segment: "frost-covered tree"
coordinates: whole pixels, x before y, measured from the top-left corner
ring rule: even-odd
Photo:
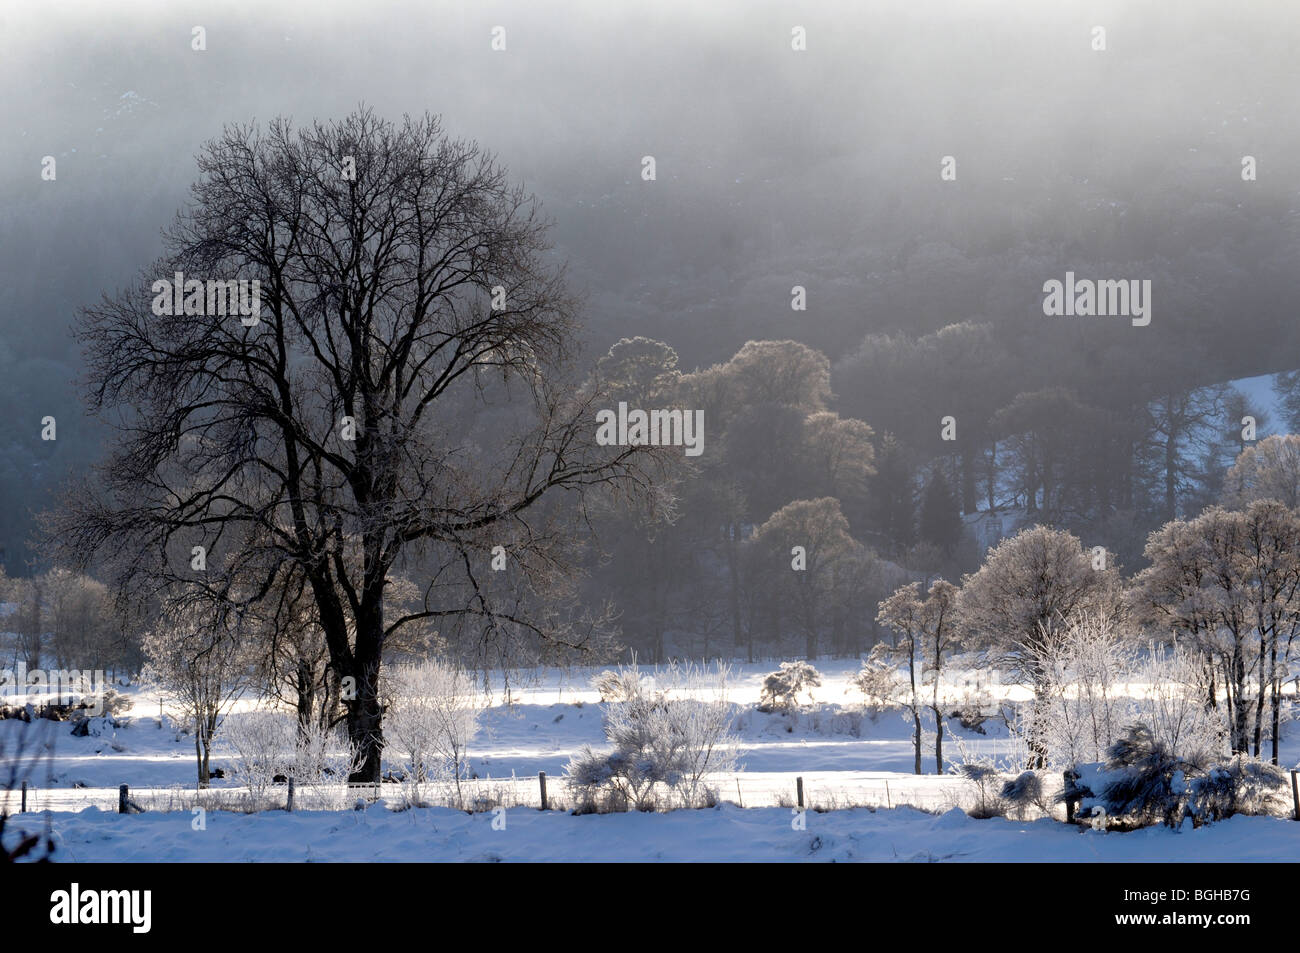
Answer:
[[[1243,509],[1252,501],[1268,499],[1277,500],[1292,510],[1300,506],[1300,435],[1287,434],[1267,437],[1254,446],[1248,447],[1238,456],[1223,481],[1222,500],[1225,506],[1232,509]]]
[[[937,774],[944,771],[942,748],[944,720],[941,699],[943,665],[946,656],[956,642],[957,625],[956,621],[957,587],[940,578],[933,582],[923,597],[919,581],[901,587],[879,605],[878,621],[896,632],[897,638],[887,654],[903,666],[903,680],[906,685],[903,702],[913,719],[914,773],[922,774],[922,709],[928,706],[935,725],[935,753]]]
[[[42,592],[45,603],[44,615],[56,661],[60,667],[105,668],[114,655],[113,642],[117,632],[113,602],[106,586],[88,576],[56,567],[43,575]]]
[[[146,660],[145,679],[162,688],[177,717],[192,729],[194,738],[199,787],[207,787],[211,775],[210,760],[213,743],[222,717],[248,684],[252,668],[242,637],[241,620],[215,607],[199,602],[169,603],[143,641]]]
[[[614,400],[624,400],[642,407],[659,406],[675,397],[681,373],[677,368],[678,356],[673,348],[659,341],[640,336],[622,338],[597,362],[601,375],[609,383],[609,397]]]
[[[266,793],[276,776],[293,776],[297,758],[298,730],[295,718],[286,713],[267,709],[258,709],[225,716],[221,735],[233,751],[237,777],[249,788],[250,804],[253,810],[262,809]]]
[[[1084,613],[1064,625],[1045,632],[1040,641],[1028,648],[1044,684],[1044,696],[1031,715],[1030,736],[1041,739],[1049,765],[1070,767],[1076,764],[1100,762],[1123,728],[1131,722],[1132,704],[1127,682],[1133,675],[1137,656],[1131,634],[1106,621]]]
[[[861,420],[841,417],[834,412],[824,411],[811,414],[803,422],[803,449],[800,462],[807,472],[816,494],[838,498],[848,511],[861,508],[865,498],[869,478],[875,474],[872,428]]]
[[[1168,749],[1189,762],[1219,761],[1228,755],[1227,726],[1218,711],[1206,703],[1210,674],[1199,651],[1194,646],[1176,644],[1171,646],[1151,645],[1139,663],[1130,681],[1144,688],[1134,701],[1131,720],[1146,725],[1155,739],[1166,745]]]
[[[387,677],[388,701],[386,714],[395,748],[406,755],[418,794],[418,785],[426,780],[450,778],[455,782],[458,804],[462,802],[461,783],[467,748],[479,731],[486,700],[470,674],[454,664],[431,660],[418,663],[401,664],[393,668]]]
[[[1260,755],[1266,722],[1272,737],[1274,760],[1281,729],[1281,689],[1300,635],[1300,515],[1276,500],[1266,499],[1250,502],[1241,512],[1211,507],[1192,520],[1171,522],[1150,535],[1145,552],[1151,563],[1134,581],[1134,598],[1151,617],[1168,628],[1174,636],[1188,641],[1201,653],[1212,671],[1206,687],[1206,703],[1215,708],[1222,702],[1233,752]]]
[[[882,642],[874,646],[858,672],[850,678],[850,684],[864,695],[864,704],[879,710],[898,705],[900,698],[909,697],[911,688],[900,672],[896,660],[892,658],[892,648],[888,643]]]
[[[1110,623],[1125,615],[1118,572],[1107,554],[1099,564],[1072,533],[1039,525],[1025,530],[991,549],[984,564],[976,573],[965,576],[958,599],[960,622],[975,646],[988,649],[993,660],[1004,665],[1034,692],[1034,707],[1044,704],[1049,689],[1046,673],[1038,664],[1045,635],[1085,614]],[[1043,739],[1033,734],[1028,740],[1032,768],[1043,768],[1046,755]],[[1034,717],[1031,722],[1042,725],[1042,720]]]

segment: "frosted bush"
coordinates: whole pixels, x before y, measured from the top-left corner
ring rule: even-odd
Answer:
[[[963,762],[957,766],[957,773],[971,784],[975,791],[977,799],[975,807],[967,813],[972,817],[984,819],[1004,815],[1004,810],[995,793],[1000,774],[996,766],[989,760]]]
[[[811,664],[802,660],[782,662],[778,671],[765,676],[760,695],[760,710],[769,711],[790,711],[798,706],[798,694],[806,691],[811,702],[811,688],[821,686],[821,675]]]
[[[1180,759],[1163,740],[1155,737],[1147,726],[1137,723],[1126,728],[1107,751],[1103,789],[1100,793],[1100,802],[1108,817],[1119,817],[1137,826],[1159,823],[1176,828],[1181,822],[1188,793],[1188,772],[1198,767]]]
[[[341,728],[322,725],[313,721],[304,728],[300,726],[297,736],[291,776],[301,783],[317,783],[329,780],[344,780],[358,767],[345,733]]]
[[[405,755],[414,802],[419,803],[419,785],[427,781],[455,780],[458,805],[462,801],[460,785],[468,746],[478,732],[486,700],[469,674],[455,665],[439,661],[426,661],[421,663],[397,665],[389,670],[386,681],[387,706],[385,714],[385,734],[393,750]]]
[[[1192,781],[1186,812],[1193,817],[1194,824],[1198,826],[1238,814],[1256,815],[1283,814],[1287,808],[1289,781],[1287,773],[1278,767],[1269,763],[1238,756],[1228,762],[1216,765]]]
[[[1147,659],[1137,670],[1135,680],[1146,685],[1147,691],[1135,702],[1133,720],[1146,725],[1154,738],[1164,744],[1171,752],[1189,762],[1219,761],[1228,754],[1228,732],[1222,713],[1207,706],[1208,686],[1203,662],[1193,650],[1152,646]]]
[[[567,766],[568,784],[584,810],[617,810],[626,807],[650,811],[660,806],[659,793],[661,787],[671,802],[691,807],[710,796],[706,780],[712,774],[734,770],[740,751],[732,726],[735,715],[727,697],[729,670],[721,664],[712,676],[694,667],[671,666],[656,680],[642,677],[635,665],[619,670],[619,683],[628,689],[623,700],[606,703],[605,736],[613,750],[600,753],[586,746]],[[668,684],[667,690],[656,689],[655,684]]]
[[[297,721],[293,716],[286,713],[261,709],[226,717],[222,733],[234,752],[233,762],[239,778],[248,788],[253,808],[259,808],[276,776],[293,773],[296,754]]]
[[[1034,653],[1034,665],[1042,680],[1035,703],[1024,707],[1020,730],[1028,742],[1037,739],[1051,765],[1060,768],[1104,761],[1108,750],[1124,733],[1127,727],[1139,723],[1173,756],[1194,764],[1217,760],[1227,756],[1226,729],[1221,713],[1206,706],[1207,687],[1203,662],[1194,651],[1152,645],[1141,658],[1127,632],[1094,616],[1084,616],[1057,630],[1045,631]]]
[[[630,676],[622,669],[603,671],[592,679],[592,686],[598,693],[602,702],[624,701],[631,697],[637,692],[639,685],[636,681],[630,681]]]
[[[1024,820],[1031,809],[1035,809],[1046,815],[1051,815],[1051,803],[1045,794],[1041,774],[1031,770],[1027,770],[1003,785],[999,797],[1015,812],[1018,819]]]
[[[863,661],[862,668],[850,680],[850,686],[864,695],[864,708],[878,714],[887,709],[899,707],[907,686],[895,662],[874,649],[869,657]]]
[[[1029,738],[1040,741],[1030,749],[1045,751],[1048,763],[1060,767],[1100,761],[1120,733],[1122,725],[1132,723],[1134,712],[1126,684],[1135,669],[1135,653],[1119,629],[1108,621],[1087,614],[1060,629],[1044,630],[1038,643],[1030,648],[1034,669],[1041,681],[1026,719]]]

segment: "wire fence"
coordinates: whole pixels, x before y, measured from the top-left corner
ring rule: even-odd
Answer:
[[[961,777],[842,772],[813,772],[797,777],[788,773],[739,772],[706,777],[697,805],[729,803],[746,808],[801,806],[814,811],[854,808],[888,809],[906,807],[937,813],[957,807],[967,811],[979,808],[983,796],[978,788]],[[463,778],[458,785],[453,781],[364,784],[333,782],[293,784],[292,805],[293,810],[348,810],[382,801],[392,809],[426,804],[475,811],[517,807],[542,808],[553,810],[572,810],[580,804],[563,777],[547,778],[544,787],[541,777]],[[279,783],[252,788],[239,785],[130,787],[125,795],[120,787],[47,788],[33,787],[0,795],[0,809],[16,814],[24,808],[29,812],[77,812],[91,807],[116,812],[126,803],[128,811],[186,811],[194,809],[245,811],[284,809],[290,808],[289,784]],[[655,802],[664,807],[685,806],[665,788]],[[989,786],[995,792],[1004,777]]]
[[[547,779],[543,773],[537,777],[477,778],[456,781],[367,783],[317,782],[249,786],[227,785],[203,788],[197,786],[48,788],[28,787],[0,793],[0,813],[78,812],[88,808],[125,813],[191,811],[197,808],[251,813],[264,810],[335,811],[366,808],[378,802],[395,811],[413,807],[445,807],[481,813],[498,808],[528,808],[561,811],[590,809],[562,778]],[[743,808],[802,808],[813,811],[910,808],[936,814],[957,808],[975,816],[991,816],[1015,809],[1017,819],[1030,820],[1045,817],[1067,820],[1067,809],[1060,801],[1063,784],[1046,782],[1036,802],[1013,808],[998,796],[1011,774],[993,774],[976,783],[960,776],[830,772],[794,776],[787,773],[739,772],[707,776],[692,803],[685,803],[680,793],[664,788],[647,800],[657,811],[731,803]],[[1288,815],[1300,821],[1300,772],[1291,770]]]

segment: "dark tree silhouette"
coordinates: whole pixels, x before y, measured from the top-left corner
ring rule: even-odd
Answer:
[[[420,620],[478,628],[473,637],[488,641],[506,629],[555,643],[581,644],[584,632],[555,611],[529,611],[561,590],[572,569],[570,551],[591,490],[638,494],[649,486],[656,450],[595,445],[599,387],[574,377],[574,303],[549,256],[540,208],[479,145],[448,137],[432,115],[390,124],[363,108],[342,120],[297,130],[283,118],[266,127],[229,127],[202,150],[192,203],[165,234],[165,255],[131,288],[84,312],[78,333],[88,355],[88,404],[116,428],[116,442],[95,481],[75,490],[50,527],[66,558],[113,552],[120,585],[144,584],[169,599],[207,600],[217,613],[255,608],[304,579],[343,695],[349,736],[360,757],[355,780],[378,780],[383,737],[378,679],[384,647],[397,629]],[[219,314],[153,315],[151,284],[178,271],[198,280],[259,280],[263,305],[259,323]],[[406,572],[424,594],[394,611],[386,595],[398,573]],[[488,571],[494,546],[505,547],[510,572]],[[206,547],[206,568],[194,568],[196,546]]]

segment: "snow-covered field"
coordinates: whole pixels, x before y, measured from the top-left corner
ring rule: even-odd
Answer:
[[[205,831],[193,829],[192,805],[232,803],[241,790],[228,750],[218,739],[212,764],[227,771],[209,795],[195,792],[194,741],[159,716],[158,696],[131,688],[131,707],[118,717],[119,727],[96,721],[97,736],[73,737],[67,723],[0,721],[0,740],[12,742],[19,733],[50,730],[55,744],[49,764],[33,776],[20,826],[35,830],[49,816],[62,860],[798,860],[1100,860],[1293,859],[1300,856],[1300,824],[1268,818],[1242,818],[1196,831],[1081,834],[1058,821],[975,820],[952,808],[972,806],[977,795],[969,783],[951,774],[936,775],[928,742],[923,777],[913,775],[910,724],[896,713],[862,714],[847,686],[857,661],[822,662],[823,685],[812,693],[818,706],[796,718],[754,711],[762,674],[773,669],[771,662],[733,667],[730,692],[745,750],[739,772],[716,779],[718,808],[666,813],[574,816],[562,811],[539,812],[538,772],[546,771],[551,805],[565,806],[564,767],[584,745],[603,746],[602,711],[587,670],[537,672],[513,681],[509,706],[498,693],[470,750],[467,801],[482,796],[481,807],[505,806],[471,815],[445,808],[403,809],[402,785],[381,785],[378,801],[359,811],[345,809],[357,799],[341,785],[327,791],[300,790],[296,813],[207,810]],[[985,721],[983,734],[963,729],[954,719],[946,725],[945,753],[950,764],[964,754],[1001,760],[1011,757],[1015,743],[1000,720]],[[124,816],[113,813],[123,783],[148,813]],[[791,813],[798,776],[804,779],[806,830],[799,831]],[[1284,764],[1300,760],[1294,731],[1283,746]],[[239,719],[252,702],[236,706],[228,718]],[[992,685],[995,695],[1014,695],[1015,689]],[[7,808],[17,812],[16,791]]]
[[[91,808],[77,814],[52,814],[59,859],[81,862],[164,861],[241,862],[298,861],[886,861],[1179,862],[1295,860],[1300,854],[1300,823],[1271,818],[1240,817],[1193,831],[1155,828],[1129,833],[1082,832],[1052,819],[1021,823],[999,818],[975,820],[956,809],[938,816],[907,808],[874,811],[859,809],[806,814],[806,830],[794,830],[792,810],[775,808],[742,809],[726,803],[716,808],[655,814],[573,815],[520,808],[472,815],[440,807],[394,812],[373,804],[367,811],[319,812],[208,813],[205,830],[194,830],[190,812],[118,815]]]
[[[847,681],[859,666],[854,659],[822,663],[823,685],[812,692],[820,707],[797,718],[754,711],[762,675],[774,668],[772,662],[734,667],[728,693],[736,708],[738,729],[747,750],[741,759],[742,772],[719,780],[720,795],[748,807],[784,805],[795,797],[795,777],[803,776],[809,806],[859,804],[889,806],[905,803],[935,809],[961,804],[968,785],[951,775],[935,776],[932,754],[923,767],[931,774],[919,778],[912,774],[911,725],[896,713],[859,714]],[[599,695],[588,686],[594,669],[533,671],[511,685],[509,706],[499,691],[469,752],[468,771],[494,791],[514,780],[514,803],[539,804],[538,772],[548,774],[553,798],[570,758],[586,745],[599,749],[604,743]],[[106,808],[116,804],[118,784],[129,784],[133,793],[196,785],[193,737],[179,734],[168,717],[160,728],[158,695],[130,689],[131,707],[116,719],[125,726],[114,728],[102,720],[93,724],[99,736],[72,737],[69,724],[51,724],[55,746],[49,777],[34,777],[28,806],[65,810],[93,804]],[[1001,721],[985,722],[985,734],[965,731],[954,720],[945,729],[948,760],[958,757],[958,739],[970,754],[1002,759],[1014,748]],[[212,782],[216,788],[235,786],[229,748],[218,735],[212,765],[226,770],[227,779]],[[18,721],[0,721],[0,733],[31,730]],[[252,703],[239,703],[227,718],[239,719]],[[653,678],[656,670],[645,666],[643,673]]]

